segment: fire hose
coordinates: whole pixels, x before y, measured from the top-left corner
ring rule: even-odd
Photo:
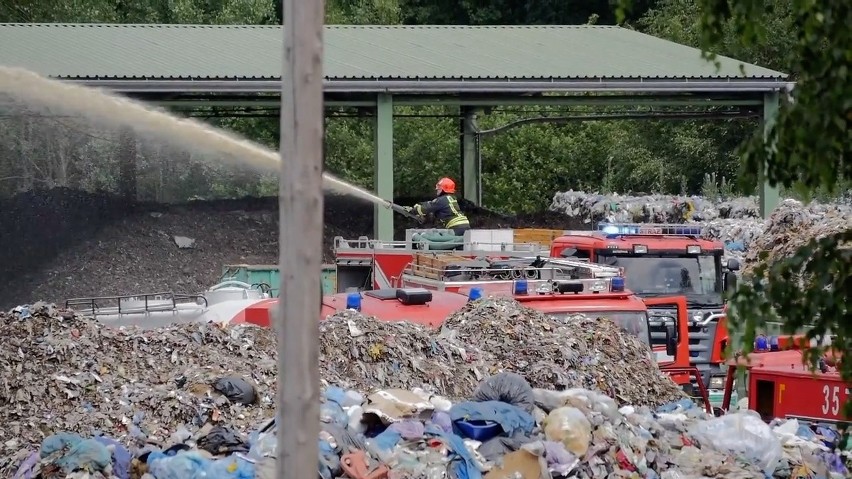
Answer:
[[[424,218],[411,212],[411,211],[402,206],[401,206],[389,201],[385,201],[385,206],[390,209],[399,214],[415,220],[422,224],[424,222]]]

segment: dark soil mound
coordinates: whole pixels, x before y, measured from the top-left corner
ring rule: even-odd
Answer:
[[[172,291],[188,293],[202,291],[216,282],[224,264],[269,264],[278,262],[278,198],[246,198],[230,200],[200,201],[174,205],[130,203],[108,195],[57,188],[23,193],[0,202],[0,259],[4,273],[0,288],[0,308],[4,309],[36,300],[63,301],[68,298]],[[373,236],[373,205],[340,195],[326,195],[325,203],[324,259],[330,262],[333,237]],[[582,228],[582,224],[556,213],[509,217],[462,202],[475,228],[551,227],[556,228]],[[415,222],[396,216],[396,238],[403,239],[405,229],[415,227]],[[173,236],[185,236],[195,240],[194,249],[178,249]],[[398,198],[396,203],[408,205],[427,198]]]

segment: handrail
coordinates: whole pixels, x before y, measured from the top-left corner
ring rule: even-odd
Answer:
[[[170,292],[107,296],[74,298],[65,300],[65,308],[72,309],[76,306],[89,306],[80,312],[89,311],[95,316],[104,309],[115,309],[116,314],[137,314],[141,312],[147,313],[161,311],[176,310],[180,301],[185,302],[195,302],[200,307],[208,307],[207,299],[201,294],[177,294]],[[121,306],[124,299],[140,299],[144,302],[141,311],[138,307],[130,308]],[[118,306],[99,306],[98,302],[116,302]],[[166,302],[152,305],[152,301]]]
[[[546,267],[536,267],[519,265],[511,268],[465,267],[447,270],[430,266],[409,264],[406,268],[406,271],[413,276],[424,276],[418,272],[429,272],[439,277],[445,277],[449,273],[454,274],[492,275],[498,279],[526,279],[530,280],[535,279],[556,279],[557,275],[561,274],[567,276],[567,274],[562,268]],[[550,278],[542,278],[541,274],[546,272],[553,273],[554,277]]]
[[[333,249],[336,251],[340,250],[349,252],[354,250],[379,251],[409,250],[413,252],[424,252],[440,254],[462,254],[466,252],[473,252],[486,254],[517,253],[536,254],[550,251],[537,242],[484,242],[480,241],[455,243],[463,249],[434,249],[418,248],[418,245],[428,245],[429,241],[386,241],[373,239],[363,236],[356,239],[347,239],[341,236],[333,238]]]

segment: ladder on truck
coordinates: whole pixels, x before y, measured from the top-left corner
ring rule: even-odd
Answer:
[[[585,278],[591,279],[606,278],[623,277],[623,268],[603,265],[589,262],[589,260],[566,259],[552,258],[547,258],[547,264],[551,264],[556,266],[570,268],[585,275]]]
[[[462,256],[446,254],[415,253],[413,261],[408,265],[404,273],[415,276],[421,276],[434,279],[440,279],[450,276],[462,276],[491,277],[507,279],[597,279],[619,277],[623,276],[623,268],[615,267],[592,263],[587,260],[532,257],[505,259],[493,261],[467,258]]]

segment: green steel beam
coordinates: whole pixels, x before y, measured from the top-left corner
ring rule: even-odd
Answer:
[[[476,147],[475,123],[476,113],[475,108],[467,107],[462,107],[460,113],[461,113],[460,126],[460,144],[462,168],[463,197],[477,205],[481,204],[481,178],[479,165],[477,160]]]
[[[416,96],[395,97],[395,104],[399,106],[426,106],[433,105],[456,106],[485,107],[510,106],[633,106],[638,105],[667,106],[758,106],[762,104],[761,99],[723,98],[684,98],[636,96],[624,96],[620,97],[606,96],[527,96],[505,97],[482,97],[470,98],[447,96],[434,96],[420,95]]]
[[[374,182],[377,196],[393,202],[394,185],[393,142],[393,99],[391,95],[379,94],[377,98],[377,102],[374,131]],[[392,241],[394,237],[393,210],[376,205],[374,212],[374,235],[376,239],[383,241]]]
[[[778,187],[772,187],[766,179],[765,170],[768,165],[762,165],[759,177],[759,202],[761,214],[763,218],[767,218],[778,205],[780,201],[780,192]],[[763,107],[763,125],[764,141],[768,141],[768,135],[770,130],[775,123],[777,118],[779,106],[779,93],[765,93]]]
[[[394,97],[394,106],[432,106],[430,105],[485,107],[514,106],[709,106],[759,106],[764,104],[763,99],[723,98],[682,98],[664,97],[654,98],[645,96],[640,97],[584,96],[495,97],[487,97],[467,98],[452,96],[424,95],[411,95],[404,97]],[[280,99],[270,99],[220,100],[207,98],[191,99],[184,98],[175,100],[158,100],[146,102],[156,105],[175,108],[218,107],[280,107]],[[329,99],[325,101],[325,107],[376,107],[376,100],[360,99],[347,100]]]

